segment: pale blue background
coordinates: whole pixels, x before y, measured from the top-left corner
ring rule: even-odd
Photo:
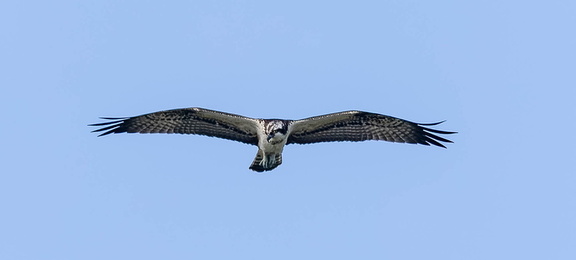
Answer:
[[[0,177],[0,259],[475,259],[576,259],[576,105],[576,1],[124,1],[4,1],[0,3],[1,170]],[[459,131],[447,148],[378,142],[296,145],[285,148],[284,164],[272,172],[260,175],[248,170],[257,148],[240,143],[199,136],[163,135],[115,135],[97,138],[86,124],[100,122],[98,116],[132,116],[154,111],[193,106],[205,107],[255,117],[300,118],[351,109],[383,113],[419,122],[447,121],[438,129]]]

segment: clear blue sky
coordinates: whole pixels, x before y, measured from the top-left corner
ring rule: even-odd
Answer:
[[[576,259],[576,75],[576,1],[333,1],[107,1],[6,1],[0,3],[1,162],[0,169],[0,259],[479,259]],[[215,138],[175,135],[115,135],[97,138],[86,125],[99,122],[98,116],[130,116],[167,109],[198,106],[255,117],[295,119],[352,109],[382,113],[418,122],[448,120],[437,128],[459,132],[447,149],[385,142],[332,143],[285,147],[283,166],[261,175],[247,169],[256,152],[256,147]]]

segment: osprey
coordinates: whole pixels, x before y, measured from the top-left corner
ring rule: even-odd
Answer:
[[[337,141],[354,141],[377,140],[428,145],[433,145],[446,148],[441,142],[453,142],[434,134],[452,134],[457,132],[441,131],[425,127],[439,124],[443,122],[427,124],[416,123],[385,115],[360,111],[346,111],[307,118],[299,120],[267,119],[258,119],[201,108],[183,108],[156,112],[133,117],[115,118],[101,117],[112,121],[94,124],[88,126],[105,126],[92,132],[103,132],[100,136],[116,133],[166,133],[195,134],[228,139],[258,146],[258,152],[249,169],[259,172],[272,170],[282,163],[282,152],[286,144],[302,144]]]

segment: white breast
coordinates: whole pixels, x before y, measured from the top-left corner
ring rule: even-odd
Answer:
[[[259,138],[259,143],[258,145],[260,149],[264,151],[265,154],[275,154],[282,153],[283,149],[286,144],[287,139],[286,136],[282,135],[283,134],[278,133],[274,138],[270,139],[270,143],[267,139],[267,136],[261,135]]]

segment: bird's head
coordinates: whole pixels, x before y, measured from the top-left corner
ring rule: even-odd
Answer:
[[[281,142],[286,138],[287,130],[287,124],[286,124],[282,121],[278,120],[274,120],[268,124],[266,128],[267,128],[266,135],[267,133],[267,141],[272,144],[276,144]]]

